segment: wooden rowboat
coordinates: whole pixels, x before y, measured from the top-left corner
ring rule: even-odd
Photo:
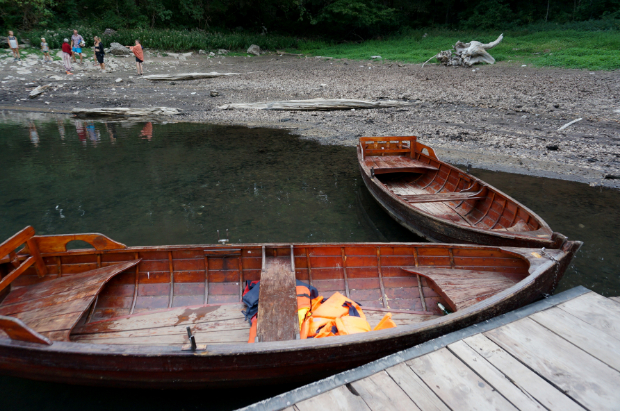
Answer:
[[[567,241],[554,250],[440,244],[388,243],[300,244],[236,244],[128,247],[100,234],[37,236],[29,226],[0,245],[0,373],[34,379],[79,384],[168,388],[233,386],[314,380],[344,370],[531,303],[552,292],[581,243]],[[398,327],[346,336],[299,340],[295,286],[295,278],[310,283],[326,298],[337,290],[360,303],[372,327],[389,311]],[[245,281],[261,279],[257,343],[248,344],[249,326],[242,316],[241,292]],[[74,240],[86,241],[94,248],[67,250],[67,244]],[[439,301],[454,313],[443,316],[436,306]],[[195,350],[189,343],[186,327],[190,327],[196,342]]]
[[[553,232],[544,220],[519,202],[499,190],[456,167],[439,160],[431,148],[416,141],[416,137],[362,137],[359,142],[357,152],[362,178],[369,191],[382,207],[399,223],[413,232],[431,241],[503,246],[557,248],[566,238],[560,234]]]

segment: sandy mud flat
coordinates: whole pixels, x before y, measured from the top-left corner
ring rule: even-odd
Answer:
[[[109,72],[103,73],[89,60],[83,65],[75,65],[75,76],[65,76],[61,63],[44,64],[33,54],[18,63],[7,57],[0,58],[0,109],[9,110],[65,113],[76,107],[174,107],[184,111],[176,120],[280,128],[323,143],[354,146],[360,136],[418,135],[422,143],[433,146],[442,159],[450,162],[497,170],[583,181],[591,184],[620,187],[620,71],[612,72],[535,68],[505,63],[466,69],[372,61],[368,62],[310,57],[282,56],[268,54],[258,57],[205,56],[201,55],[168,57],[146,52],[145,74],[166,74],[215,71],[241,74],[202,80],[151,82],[135,75],[134,58],[108,57]],[[255,102],[313,98],[390,99],[414,103],[406,107],[360,110],[304,112],[253,110],[222,110],[217,107],[230,103]],[[33,100],[27,96],[37,86],[52,83],[53,87]],[[561,126],[578,118],[583,119],[559,132]]]

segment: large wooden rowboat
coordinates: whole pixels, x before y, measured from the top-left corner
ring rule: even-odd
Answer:
[[[382,207],[399,223],[413,232],[431,241],[463,243],[501,246],[557,248],[565,239],[561,234],[554,233],[544,220],[519,202],[499,190],[456,167],[439,160],[431,148],[416,141],[416,137],[362,137],[359,142],[357,152],[362,178],[369,191]]]
[[[388,243],[298,244],[239,244],[127,247],[100,234],[37,236],[29,226],[0,245],[0,373],[34,379],[79,384],[168,388],[233,386],[314,380],[364,363],[517,308],[551,294],[581,243],[567,241],[554,250],[440,244]],[[360,303],[372,327],[389,311],[398,327],[346,336],[299,340],[295,286],[295,278],[310,283],[326,298],[337,291]],[[241,293],[245,280],[261,280],[257,343],[248,344],[250,328],[242,314]],[[66,245],[73,240],[87,241],[95,248],[67,250]],[[197,344],[194,350],[189,343],[186,327],[190,327]],[[442,316],[436,303],[441,302],[454,313]]]

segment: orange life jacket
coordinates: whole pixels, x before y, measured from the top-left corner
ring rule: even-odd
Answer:
[[[393,313],[387,313],[377,325],[373,330],[373,331],[391,328],[393,328],[397,326],[391,318]]]
[[[310,291],[308,287],[302,286],[296,286],[297,301],[298,309],[299,310],[304,308],[308,308],[309,309],[312,307],[311,302]]]
[[[354,316],[343,316],[343,317],[335,319],[335,323],[338,331],[338,335],[349,335],[358,333],[367,332],[371,331],[371,327],[365,318],[358,317]]]
[[[321,338],[333,336],[338,335],[338,331],[335,320],[333,319],[329,319],[322,327],[314,337],[315,338]]]
[[[339,318],[345,315],[349,315],[358,316],[365,319],[365,316],[359,305],[352,300],[344,296],[338,292],[336,292],[323,303],[313,311],[313,316],[318,317],[334,319]]]

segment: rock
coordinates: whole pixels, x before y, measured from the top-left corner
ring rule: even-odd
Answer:
[[[216,54],[214,52],[210,52],[209,55],[210,57],[214,57]]]
[[[193,54],[193,52],[189,52],[187,53],[183,53],[180,55],[186,58],[191,57]]]
[[[117,33],[116,30],[110,29],[111,28],[106,28],[103,34],[104,36],[108,36],[113,35]]]
[[[557,144],[553,144],[552,145],[548,145],[547,144],[546,149],[550,151],[555,151],[559,150],[559,146]]]
[[[380,56],[371,56],[371,59],[382,59],[382,57]]]
[[[119,83],[123,81],[123,79],[122,78],[118,78],[114,81],[117,83]]]
[[[208,53],[204,50],[199,50],[199,55],[205,55]]]
[[[220,55],[227,55],[229,52],[229,50],[223,49],[218,49],[218,50],[217,54]]]
[[[180,114],[180,110],[175,108],[161,107],[151,107],[147,108],[95,108],[91,109],[81,108],[74,108],[71,113],[82,116],[122,116],[133,117],[159,115],[175,115]]]
[[[219,96],[219,92],[215,90],[211,90],[210,92],[210,96],[212,97],[216,97]]]
[[[133,54],[129,49],[119,43],[115,42],[114,42],[110,44],[109,53],[110,54],[117,56],[129,56]]]
[[[247,53],[250,54],[257,56],[260,56],[261,49],[260,48],[258,45],[253,44],[247,49]]]
[[[41,94],[46,90],[52,87],[52,83],[49,84],[40,86],[37,87],[29,93],[29,97],[32,99],[37,97]]]

